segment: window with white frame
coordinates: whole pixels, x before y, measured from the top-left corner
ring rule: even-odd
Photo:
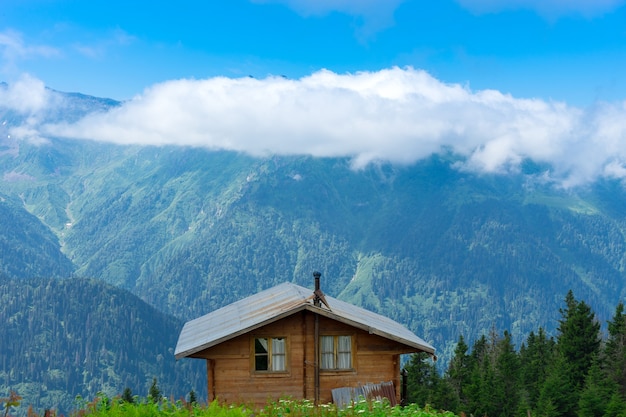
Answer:
[[[347,370],[352,369],[352,337],[348,335],[324,335],[320,337],[320,368],[323,370]]]
[[[278,372],[282,372],[286,371],[286,339],[283,337],[258,337],[254,339],[254,370],[257,371]]]

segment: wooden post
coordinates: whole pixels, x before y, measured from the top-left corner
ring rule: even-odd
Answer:
[[[400,354],[396,355],[393,355],[394,372],[393,383],[395,388],[396,404],[400,404],[402,400],[401,385],[401,379]]]
[[[320,393],[320,366],[319,337],[319,314],[315,313],[314,332],[314,348],[315,362],[314,360],[315,368],[315,388],[314,405],[319,405]]]
[[[302,310],[302,327],[303,349],[303,395],[302,399],[308,399],[307,396],[307,346],[308,342],[307,335],[307,327],[306,323],[307,317],[306,310]]]
[[[207,389],[208,403],[210,403],[216,399],[215,380],[215,361],[212,359],[207,359],[207,382],[208,384]]]
[[[314,360],[315,368],[315,382],[315,388],[314,403],[316,406],[319,405],[320,393],[320,365],[319,336],[319,314],[315,311],[314,332],[314,348],[315,362]],[[318,294],[321,292],[320,281],[321,273],[316,270],[313,274],[315,282],[315,289],[314,306],[319,307],[321,306],[321,302]]]

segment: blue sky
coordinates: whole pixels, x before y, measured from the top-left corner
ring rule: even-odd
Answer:
[[[341,73],[409,66],[426,71],[443,82],[467,84],[473,89],[494,89],[522,98],[536,97],[564,101],[577,106],[587,106],[598,100],[621,100],[626,98],[626,5],[622,0],[405,0],[317,0],[139,1],[104,1],[4,0],[0,15],[0,51],[2,55],[1,78],[11,82],[25,72],[60,91],[75,91],[118,99],[128,99],[153,84],[173,79],[219,76],[236,77],[250,75],[261,78],[271,74],[298,78],[324,68]]]
[[[443,149],[455,152],[465,160],[458,168],[493,173],[518,172],[524,160],[531,159],[551,167],[541,178],[566,187],[574,187],[604,177],[626,179],[626,0],[254,0],[151,2],[108,0],[4,0],[0,12],[0,76],[9,86],[0,90],[0,107],[25,114],[23,125],[3,127],[4,141],[28,140],[43,144],[52,136],[130,144],[179,145],[234,150],[257,155],[280,154],[306,154],[321,157],[348,156],[356,169],[378,160],[407,165]],[[123,105],[106,113],[93,114],[73,123],[51,123],[45,116],[64,104],[61,96],[44,87],[66,92],[75,92],[123,100]]]

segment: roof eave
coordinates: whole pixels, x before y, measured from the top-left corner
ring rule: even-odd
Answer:
[[[268,319],[239,330],[223,337],[187,350],[182,352],[175,352],[175,359],[181,359],[217,345],[224,342],[255,330],[259,328],[292,315],[303,310],[308,306],[305,304],[300,304]]]
[[[367,325],[344,317],[333,313],[332,310],[328,310],[321,307],[317,307],[313,305],[308,305],[304,307],[307,310],[349,325],[353,327],[361,329],[371,334],[374,334],[387,339],[396,341],[407,346],[414,348],[419,351],[426,352],[436,359],[435,350],[432,346],[426,346],[383,331]]]

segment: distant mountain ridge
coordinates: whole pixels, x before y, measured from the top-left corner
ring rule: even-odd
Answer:
[[[190,319],[286,280],[312,288],[311,271],[321,270],[323,290],[330,295],[386,315],[401,322],[436,347],[444,363],[460,334],[470,341],[491,328],[510,330],[517,344],[541,325],[553,331],[560,307],[568,288],[594,308],[603,324],[626,293],[624,267],[626,259],[626,193],[620,182],[602,181],[583,189],[561,190],[542,183],[539,175],[544,168],[527,161],[519,175],[478,175],[456,170],[454,155],[435,155],[411,166],[400,167],[382,163],[354,171],[347,158],[278,157],[255,158],[239,153],[182,147],[126,146],[51,138],[42,144],[0,137],[0,193],[22,206],[11,205],[8,215],[33,220],[13,224],[19,230],[32,228],[46,238],[31,240],[9,231],[4,234],[24,253],[43,253],[50,264],[49,274],[34,261],[17,259],[15,252],[1,247],[0,268],[16,265],[9,276],[17,279],[71,275],[92,278],[129,290],[159,310],[180,320]],[[74,120],[92,108],[107,108],[116,102],[64,94],[65,112],[49,116]],[[0,109],[0,122],[5,130],[24,122],[21,118]]]

